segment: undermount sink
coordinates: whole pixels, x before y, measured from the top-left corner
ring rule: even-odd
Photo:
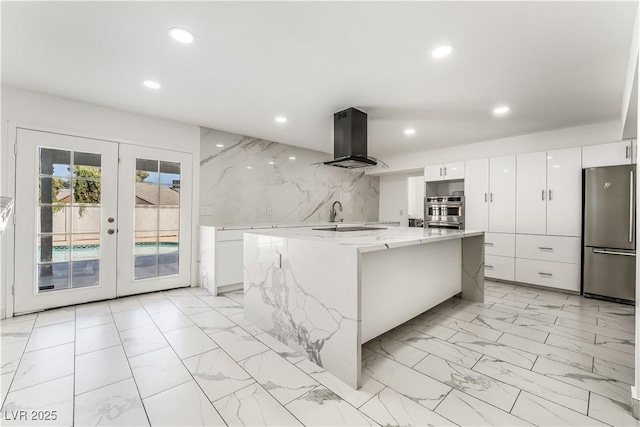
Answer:
[[[382,230],[387,228],[379,227],[357,226],[351,226],[343,227],[333,226],[335,227],[319,228],[313,228],[313,230],[324,231],[333,231],[342,232],[357,231],[378,230]]]

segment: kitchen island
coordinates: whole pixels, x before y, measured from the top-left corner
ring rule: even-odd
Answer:
[[[244,307],[246,319],[356,389],[360,386],[362,344],[397,326],[460,293],[462,298],[475,302],[484,302],[484,236],[483,232],[394,227],[352,231],[336,231],[313,229],[287,230],[258,230],[244,234]]]

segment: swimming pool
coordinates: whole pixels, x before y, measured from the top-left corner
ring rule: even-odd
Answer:
[[[156,247],[159,254],[173,253],[179,250],[179,243],[162,242],[157,245],[154,243],[148,243],[136,243],[135,248],[134,255],[152,255],[156,253]],[[98,259],[100,256],[100,245],[76,245],[70,247],[73,254],[73,260],[81,260]],[[69,246],[53,246],[52,262],[64,262],[69,261]],[[40,256],[41,247],[38,245],[37,252],[38,261]]]

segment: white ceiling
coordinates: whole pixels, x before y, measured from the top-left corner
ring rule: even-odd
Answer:
[[[369,153],[384,160],[385,156],[619,118],[637,2],[596,2],[256,2],[2,2],[2,82],[65,97],[324,151],[332,152],[332,113],[353,106],[369,113]],[[193,30],[198,40],[192,45],[181,45],[170,38],[167,31],[175,25]],[[428,52],[434,47],[448,42],[456,48],[451,56],[441,60],[433,59]],[[512,110],[508,117],[495,118],[491,108],[506,102]],[[142,86],[143,79],[159,80],[164,88],[154,92]],[[285,115],[289,122],[280,125],[273,120],[276,115]],[[416,136],[405,137],[404,128],[416,128]]]

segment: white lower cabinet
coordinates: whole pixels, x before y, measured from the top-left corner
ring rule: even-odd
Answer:
[[[566,290],[575,291],[580,292],[580,265],[565,263],[517,258],[515,269],[516,267],[515,281],[525,283]]]
[[[485,255],[485,277],[490,278],[511,281],[515,281],[515,269],[514,258],[510,257],[491,255]]]
[[[515,245],[516,235],[508,233],[485,233],[485,255],[493,255],[507,257],[515,257]]]
[[[224,286],[243,282],[243,240],[225,241],[218,240],[216,247],[217,256],[216,261],[215,281],[217,286]]]
[[[523,283],[579,292],[580,285],[581,241],[579,237],[548,236],[538,235],[523,235],[516,235],[515,281]]]
[[[542,236],[538,235],[516,235],[516,257],[521,258],[577,264],[581,263],[581,239],[576,237]]]

